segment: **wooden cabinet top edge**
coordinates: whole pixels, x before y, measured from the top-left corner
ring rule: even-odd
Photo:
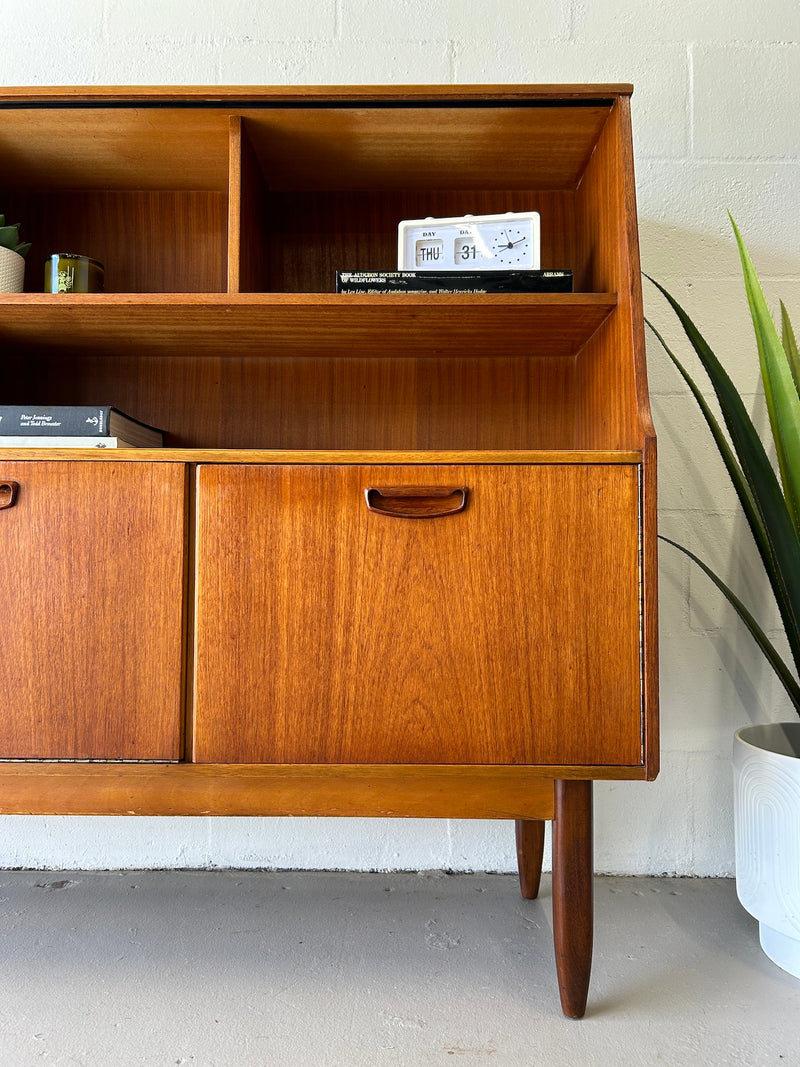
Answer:
[[[260,102],[271,105],[307,103],[352,105],[370,103],[424,104],[433,102],[476,103],[484,101],[492,103],[556,102],[607,101],[632,94],[634,85],[627,83],[548,83],[544,84],[395,85],[221,86],[18,86],[0,88],[0,103],[15,105],[55,105],[151,104],[175,103],[196,106],[223,107]]]
[[[150,449],[46,448],[3,448],[0,436],[0,462],[42,461],[155,462],[165,463],[339,465],[578,465],[588,464],[611,465],[641,465],[643,461],[642,451],[633,450],[427,451],[220,449]]]

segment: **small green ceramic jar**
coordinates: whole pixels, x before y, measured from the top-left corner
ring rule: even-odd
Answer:
[[[49,293],[99,293],[104,291],[104,268],[102,264],[85,256],[71,253],[55,253],[46,260],[44,292]]]

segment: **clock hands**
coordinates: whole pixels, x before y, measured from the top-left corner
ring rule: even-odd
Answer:
[[[517,244],[525,242],[528,238],[525,236],[521,237],[516,241],[512,241],[509,236],[508,232],[503,232],[507,242],[505,245],[501,245],[501,247],[512,248]]]

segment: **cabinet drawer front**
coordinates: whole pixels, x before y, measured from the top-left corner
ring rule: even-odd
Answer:
[[[5,462],[0,469],[2,483],[19,485],[13,505],[0,510],[0,707],[0,758],[174,760],[181,756],[186,473],[182,464],[54,462]]]
[[[207,466],[198,468],[194,756],[200,762],[357,763],[444,763],[582,765],[638,765],[641,761],[639,534],[638,467],[631,465],[451,466]]]

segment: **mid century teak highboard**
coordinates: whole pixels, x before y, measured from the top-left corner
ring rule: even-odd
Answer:
[[[523,896],[537,896],[545,820],[553,820],[553,911],[561,1000],[568,1016],[585,1012],[592,948],[592,780],[654,778],[657,772],[655,443],[646,384],[628,85],[468,87],[0,89],[0,208],[32,243],[24,294],[0,294],[3,395],[5,404],[110,404],[166,431],[165,449],[0,449],[0,702],[0,812],[13,813],[417,816],[514,819]],[[574,293],[335,294],[335,270],[394,270],[400,219],[510,211],[540,212],[542,267],[574,271]],[[104,294],[42,294],[40,263],[53,252],[83,252],[106,265]]]

